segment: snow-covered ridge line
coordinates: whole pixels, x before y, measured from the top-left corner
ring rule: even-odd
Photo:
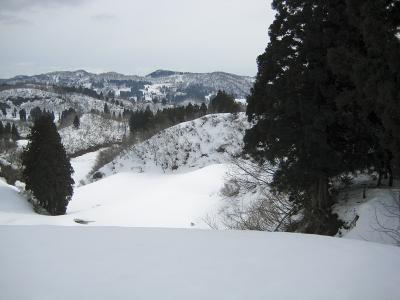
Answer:
[[[112,72],[97,74],[87,72],[83,70],[75,71],[62,71],[30,76],[17,76],[13,78],[2,80],[2,84],[7,84],[14,85],[27,83],[51,85],[82,86],[95,89],[100,85],[106,88],[119,88],[114,85],[118,82],[124,83],[124,81],[142,82],[154,85],[161,85],[170,86],[168,91],[173,93],[186,88],[191,87],[200,88],[200,91],[206,90],[214,93],[220,89],[223,89],[239,98],[243,98],[247,96],[254,82],[254,77],[237,75],[223,72],[201,73],[179,72],[158,70],[146,76],[126,75]]]

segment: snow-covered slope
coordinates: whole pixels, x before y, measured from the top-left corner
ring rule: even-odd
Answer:
[[[217,163],[226,163],[233,157],[241,153],[243,144],[243,136],[245,131],[249,126],[244,112],[236,115],[228,114],[220,114],[208,115],[195,120],[179,124],[162,131],[149,139],[132,147],[126,151],[112,162],[103,167],[100,171],[106,175],[123,171],[145,172],[152,171],[158,171],[168,172],[178,170],[191,170]]]
[[[346,238],[364,240],[388,244],[392,244],[400,246],[400,188],[368,188],[366,192],[366,199],[362,198],[363,188],[359,186],[354,186],[342,190],[339,196],[339,201],[334,207],[333,211],[339,215],[340,219],[346,222],[348,229],[341,229],[338,235]]]
[[[110,176],[97,182],[76,188],[72,199],[68,206],[67,215],[54,217],[36,214],[24,196],[19,194],[16,188],[6,184],[0,180],[0,224],[7,225],[38,225],[42,224],[55,225],[73,225],[82,226],[76,220],[92,221],[87,225],[99,226],[167,227],[182,228],[208,228],[205,219],[207,215],[214,214],[218,211],[220,203],[219,191],[223,185],[225,173],[227,168],[225,165],[213,165],[192,172],[176,174],[155,174],[126,172]],[[90,166],[91,157],[86,157],[89,161],[86,167]],[[83,169],[79,169],[79,174],[85,173]],[[77,166],[76,161],[73,161],[73,167]]]
[[[121,142],[124,136],[129,134],[129,129],[127,124],[116,120],[108,119],[96,114],[84,114],[80,119],[80,125],[78,129],[74,128],[73,124],[58,131],[62,139],[62,142],[68,154],[73,154],[77,152],[100,146]]]
[[[207,299],[256,300],[263,299],[286,300],[301,299],[314,300],[330,300],[347,299],[356,300],[397,299],[400,294],[400,248],[365,242],[310,235],[280,233],[215,231],[100,227],[90,228],[40,226],[2,226],[0,230],[1,245],[0,250],[0,285],[2,298],[9,300],[26,299],[57,300],[84,299],[150,299],[199,300]]]
[[[103,112],[105,101],[77,93],[69,93],[61,94],[37,88],[14,88],[0,91],[0,103],[4,103],[8,105],[6,116],[1,115],[2,119],[20,120],[18,112],[21,109],[25,109],[27,116],[34,107],[38,107],[42,110],[54,112],[57,121],[62,111],[72,108],[81,114],[88,113],[94,110]],[[115,113],[117,115],[121,114],[124,109],[135,109],[136,107],[133,103],[123,100],[119,100],[118,104],[107,102],[111,114]],[[15,108],[18,114],[14,117],[12,114]]]

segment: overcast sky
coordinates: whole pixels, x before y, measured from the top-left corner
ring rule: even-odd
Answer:
[[[6,78],[21,74],[32,75],[51,71],[84,69],[93,72],[115,71],[126,74],[144,75],[158,69],[198,72],[225,71],[243,75],[255,75],[257,70],[256,57],[264,51],[268,41],[267,31],[274,14],[270,6],[271,0],[76,0],[0,0],[0,78]]]

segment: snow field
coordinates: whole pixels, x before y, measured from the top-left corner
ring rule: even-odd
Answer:
[[[57,300],[84,299],[152,299],[197,300],[210,299],[253,300],[259,299],[356,300],[397,299],[400,294],[400,249],[396,247],[365,242],[302,234],[189,230],[97,227],[1,226],[0,233],[2,244],[0,251],[1,270],[0,275],[0,288],[4,299],[13,300],[26,299]]]

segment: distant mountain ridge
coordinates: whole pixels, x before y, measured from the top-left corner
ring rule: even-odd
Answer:
[[[81,86],[98,90],[112,88],[115,86],[129,88],[129,83],[140,83],[150,85],[164,86],[164,94],[169,92],[185,94],[188,88],[191,93],[204,95],[214,93],[220,89],[224,90],[238,98],[243,98],[247,96],[254,82],[254,77],[237,75],[223,72],[201,73],[181,72],[159,69],[145,76],[127,75],[115,72],[109,72],[97,74],[88,72],[84,70],[68,71],[59,71],[29,76],[23,75],[19,75],[9,79],[2,79],[0,83],[9,85],[30,84],[56,85],[69,86]]]

